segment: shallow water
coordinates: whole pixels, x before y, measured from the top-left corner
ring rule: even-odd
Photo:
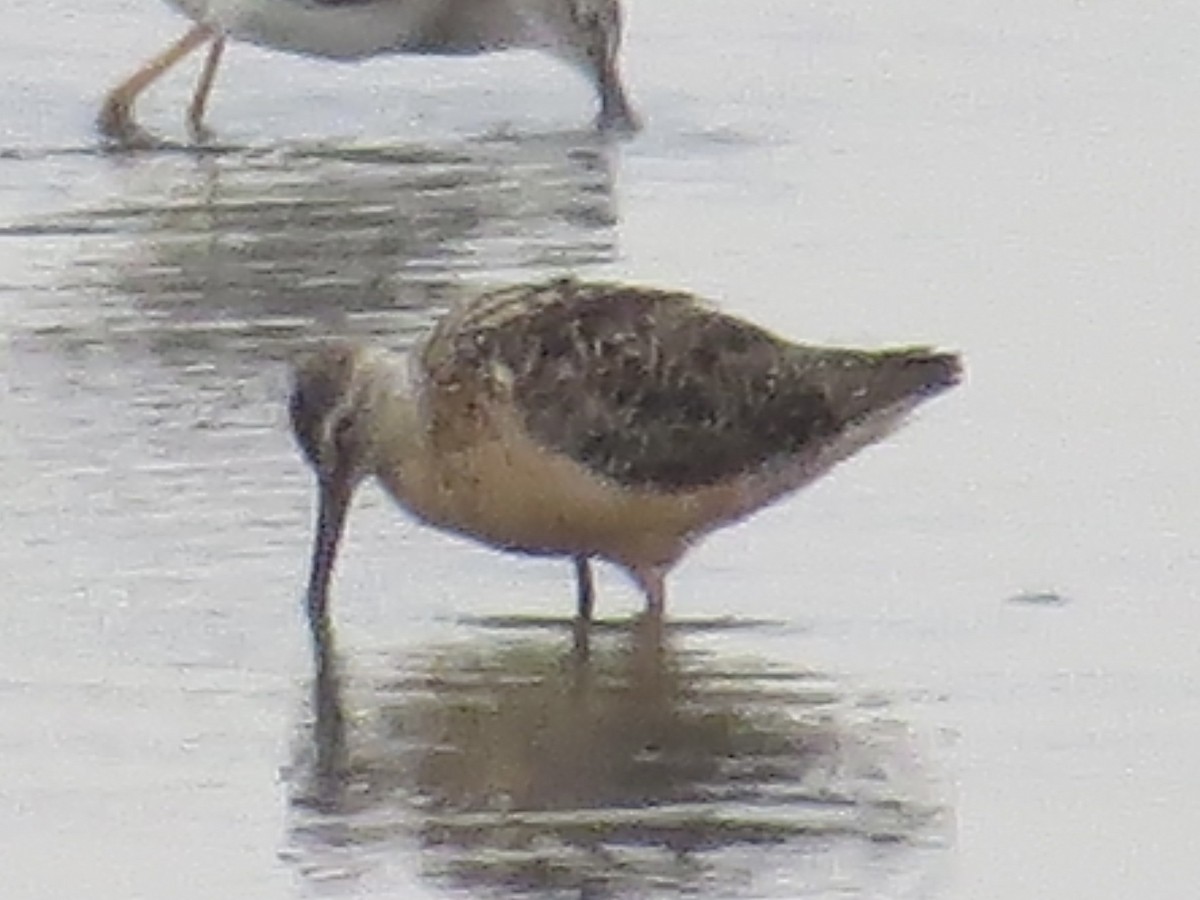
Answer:
[[[587,131],[592,98],[574,75],[534,56],[336,66],[233,46],[211,107],[216,146],[128,155],[101,152],[90,125],[102,89],[177,33],[181,23],[152,0],[99,0],[84,7],[16,0],[0,43],[0,333],[4,336],[0,650],[0,828],[6,897],[374,896],[1191,897],[1197,880],[1198,606],[1200,491],[1191,469],[1200,423],[1190,412],[1197,375],[1197,127],[1189,110],[1198,25],[1185,4],[915,3],[893,7],[765,1],[739,12],[715,0],[663,0],[631,9],[627,76],[649,128],[630,144],[606,144]],[[616,573],[602,572],[598,645],[587,666],[570,654],[570,566],[511,558],[416,527],[371,488],[357,502],[335,596],[348,780],[330,795],[315,776],[311,672],[299,606],[311,528],[312,483],[285,430],[286,359],[319,336],[352,333],[402,349],[453,300],[479,288],[566,272],[687,287],[796,338],[853,343],[932,342],[965,351],[969,383],[927,408],[910,428],[798,497],[700,546],[670,580],[671,625],[659,646],[630,621],[640,601]],[[190,76],[177,75],[145,100],[143,122],[179,141]]]

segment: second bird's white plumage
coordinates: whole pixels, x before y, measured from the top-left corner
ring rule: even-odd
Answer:
[[[134,122],[133,104],[146,89],[190,53],[207,44],[209,52],[189,110],[189,126],[197,137],[204,135],[203,117],[227,39],[284,51],[338,60],[355,60],[382,54],[450,55],[463,56],[517,49],[538,50],[552,55],[581,72],[592,83],[599,100],[598,127],[621,132],[635,131],[639,123],[627,100],[619,69],[618,56],[622,38],[621,0],[167,0],[195,23],[182,37],[110,91],[98,117],[100,131],[130,145],[153,142]]]

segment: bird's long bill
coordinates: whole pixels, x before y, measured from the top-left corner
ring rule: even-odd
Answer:
[[[337,553],[354,487],[350,479],[336,475],[318,477],[319,491],[318,509],[307,596],[307,608],[315,649],[319,655],[323,653],[329,640],[328,595]]]
[[[629,103],[616,67],[616,63],[614,59],[604,64],[600,79],[600,89],[601,108],[597,122],[602,131],[622,135],[631,135],[640,130],[641,122]]]

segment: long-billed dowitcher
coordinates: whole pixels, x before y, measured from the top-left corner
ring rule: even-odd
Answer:
[[[574,558],[578,590],[578,621],[586,623],[592,615],[593,591],[589,559],[600,558],[624,568],[643,591],[651,618],[662,616],[665,575],[697,539],[802,487],[847,457],[893,430],[921,402],[959,382],[959,357],[921,347],[868,351],[793,344],[681,292],[564,279],[490,292],[446,315],[403,362],[384,350],[346,342],[325,343],[297,366],[289,408],[293,430],[319,484],[319,507],[307,600],[311,627],[319,645],[328,631],[327,596],[340,536],[355,486],[374,475],[402,506],[429,524],[509,551]]]
[[[227,38],[296,53],[342,60],[355,60],[382,54],[469,55],[514,49],[541,49],[581,71],[592,83],[599,97],[598,127],[605,130],[634,131],[639,123],[626,98],[617,62],[623,28],[620,0],[167,0],[195,22],[183,36],[109,92],[96,122],[104,134],[126,144],[153,143],[134,121],[133,105],[139,95],[180,60],[207,43],[210,48],[188,110],[188,125],[194,137],[203,137],[205,111]]]

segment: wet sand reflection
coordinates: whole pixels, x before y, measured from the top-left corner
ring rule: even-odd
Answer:
[[[375,851],[410,852],[427,883],[457,890],[628,897],[703,890],[726,896],[752,884],[770,853],[795,863],[795,853],[835,853],[849,844],[897,854],[933,841],[943,809],[927,783],[914,770],[908,732],[878,707],[864,712],[820,674],[745,662],[735,665],[686,647],[688,630],[721,630],[736,622],[691,623],[663,634],[643,621],[601,630],[586,658],[568,649],[569,622],[548,633],[543,622],[512,621],[477,623],[470,639],[409,653],[397,671],[377,673],[370,684],[341,684],[333,664],[315,687],[317,717],[292,772],[294,799],[293,855],[301,871],[320,879],[361,878]]]

